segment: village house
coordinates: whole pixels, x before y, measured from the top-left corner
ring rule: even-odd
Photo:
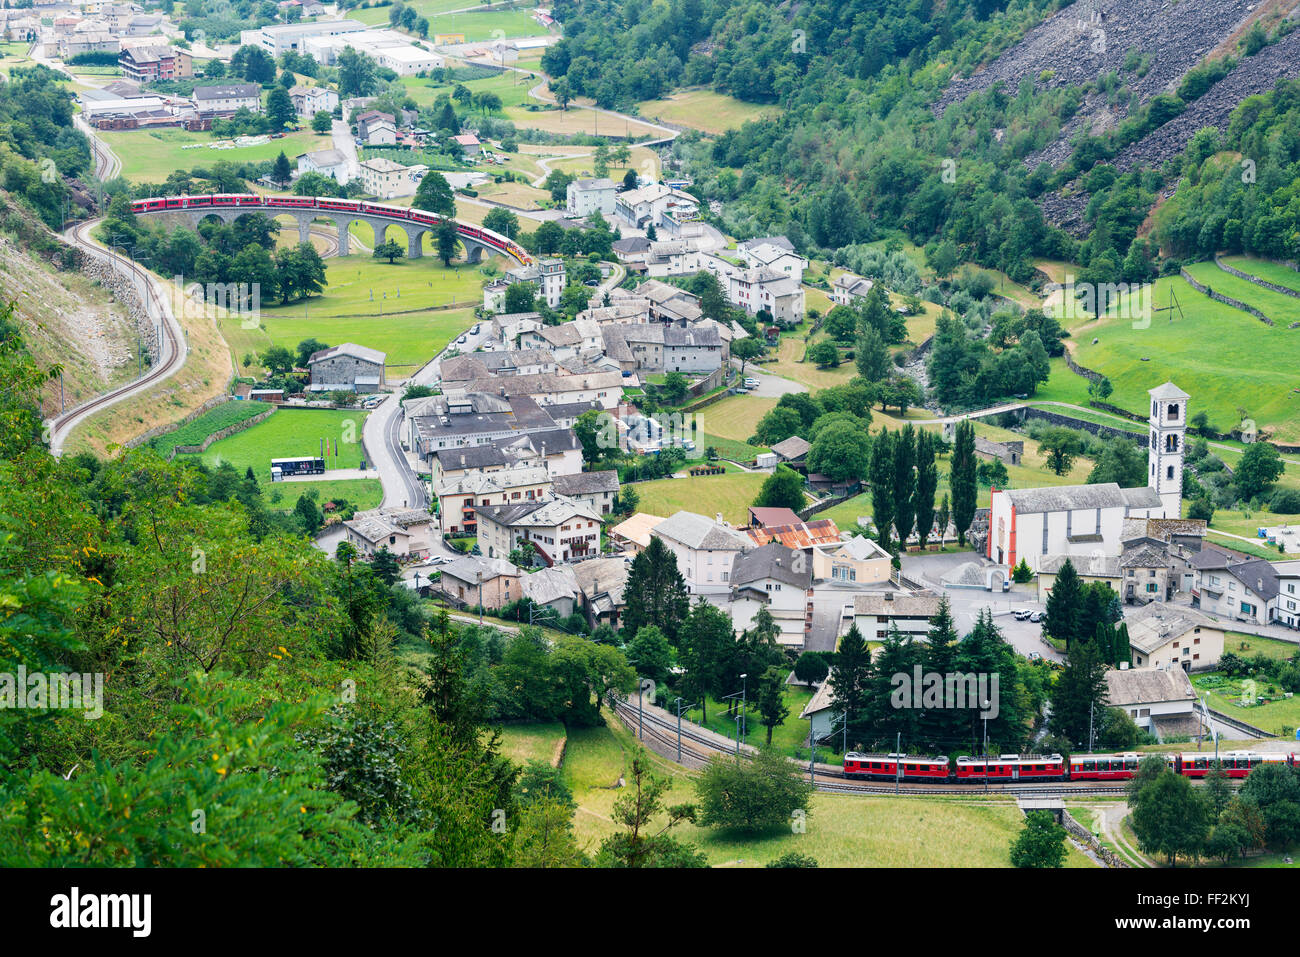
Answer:
[[[199,116],[208,118],[231,116],[240,109],[247,109],[254,113],[263,113],[260,86],[250,83],[233,83],[216,86],[197,86],[193,88],[192,98]]]
[[[873,540],[865,536],[856,536],[842,543],[822,545],[812,550],[812,567],[815,580],[836,585],[880,585],[890,581],[892,573],[892,556]]]
[[[563,259],[555,258],[540,258],[534,264],[517,266],[506,271],[503,280],[507,285],[518,282],[530,283],[538,289],[536,295],[541,297],[552,310],[558,308],[565,285],[565,271]],[[504,306],[504,294],[501,300]]]
[[[1127,628],[1134,664],[1139,667],[1162,668],[1177,666],[1186,671],[1208,670],[1217,667],[1224,650],[1225,632],[1223,626],[1204,614],[1185,606],[1153,602],[1125,613],[1124,622]]]
[[[416,190],[416,184],[408,174],[409,168],[387,157],[377,157],[360,162],[362,186],[366,193],[384,199],[413,195]]]
[[[448,479],[434,487],[434,495],[437,500],[441,535],[448,537],[469,537],[478,533],[478,512],[494,505],[514,505],[542,500],[551,491],[551,478],[546,469],[521,463],[501,470],[479,473],[469,473],[457,478]],[[491,557],[505,557],[510,552],[508,548],[494,556],[480,542],[480,550]]]
[[[713,519],[687,511],[679,511],[652,528],[652,535],[660,539],[675,555],[678,567],[691,594],[727,594],[730,590],[730,575],[736,554],[756,547],[752,540],[723,521],[720,514]]]
[[[442,450],[484,445],[500,439],[568,427],[560,425],[552,415],[541,409],[533,399],[525,395],[502,396],[495,394],[476,393],[453,396],[441,395],[403,401],[407,431],[407,446],[432,466],[434,455]]]
[[[326,149],[299,154],[296,158],[296,168],[299,176],[308,172],[315,172],[333,179],[341,185],[346,185],[350,178],[347,159],[341,150],[333,149]]]
[[[1201,725],[1195,714],[1196,693],[1183,668],[1129,668],[1106,670],[1107,699],[1110,705],[1128,713],[1139,729],[1152,733],[1161,741],[1171,737],[1190,737],[1201,733]]]
[[[583,219],[597,212],[608,218],[615,214],[615,185],[609,178],[585,179],[572,180],[566,188],[566,211],[569,216]]]
[[[520,570],[507,560],[466,556],[441,567],[440,587],[443,597],[458,607],[481,607],[487,610],[497,610],[521,597]]]
[[[1273,564],[1263,559],[1238,557],[1216,549],[1206,548],[1191,557],[1190,562],[1197,572],[1196,585],[1193,593],[1193,604],[1207,614],[1237,621],[1268,625],[1276,616],[1277,600],[1280,593],[1280,576]]]
[[[873,285],[873,281],[850,273],[843,273],[832,280],[831,300],[835,305],[850,306],[856,301],[866,297]]]
[[[894,591],[855,595],[853,601],[854,623],[866,641],[881,641],[888,637],[894,626],[904,635],[919,639],[928,637],[933,617],[938,614],[940,599],[938,595],[928,591],[911,593]]]
[[[321,112],[332,113],[339,105],[339,96],[335,90],[322,86],[309,86],[295,85],[288,90],[295,110],[300,117],[306,120],[312,119],[316,113]]]
[[[612,544],[626,555],[636,555],[647,548],[652,537],[652,531],[654,527],[665,521],[664,517],[647,513],[637,512],[612,528],[609,533]]]
[[[359,554],[368,559],[384,548],[397,558],[417,557],[422,558],[429,556],[436,534],[436,518],[426,511],[419,509],[378,508],[355,513],[353,518],[343,523],[346,530],[346,540],[357,548]]]
[[[1119,595],[1121,589],[1122,573],[1118,557],[1106,556],[1099,551],[1085,556],[1071,556],[1061,555],[1043,556],[1040,560],[1035,583],[1038,599],[1044,603],[1049,596],[1063,565],[1068,561],[1073,565],[1081,584],[1104,583]]]
[[[801,322],[804,314],[804,292],[799,282],[791,276],[776,272],[766,267],[731,272],[728,278],[727,287],[728,298],[731,303],[753,315],[765,310],[777,323],[796,324]]]
[[[361,393],[375,393],[384,382],[385,353],[352,343],[346,343],[315,352],[309,358],[310,384],[307,390],[315,392],[350,391]]]
[[[590,505],[552,494],[538,499],[477,507],[477,536],[480,550],[487,556],[506,557],[524,542],[529,542],[547,565],[599,556],[602,518]]]
[[[778,642],[784,647],[802,649],[812,618],[812,565],[804,554],[777,543],[773,543],[735,554],[730,575],[731,615],[737,632],[750,629],[759,610],[766,607],[779,629]]]
[[[581,596],[576,576],[571,566],[556,566],[541,569],[522,575],[520,582],[522,596],[541,608],[548,609],[554,615],[547,615],[541,624],[555,624],[557,619],[564,619],[573,614],[580,604]]]
[[[620,617],[625,605],[624,592],[630,568],[630,564],[621,558],[594,558],[578,562],[571,566],[577,581],[581,597],[582,609],[587,618],[589,628],[593,630],[600,625],[607,625],[616,630],[620,627]]]
[[[163,44],[146,46],[133,46],[123,50],[119,55],[118,63],[126,80],[137,83],[143,83],[191,77],[193,73],[190,54]]]
[[[808,260],[796,253],[793,245],[785,236],[755,238],[739,244],[737,250],[739,257],[751,268],[766,268],[774,272],[786,275],[801,284],[804,270],[808,269]]]

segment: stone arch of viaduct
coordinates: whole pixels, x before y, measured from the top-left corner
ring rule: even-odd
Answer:
[[[338,256],[348,256],[350,249],[350,227],[355,221],[370,225],[376,247],[384,243],[390,228],[399,227],[407,237],[407,258],[414,259],[423,256],[422,237],[437,227],[421,223],[374,214],[284,206],[265,205],[257,207],[215,207],[163,210],[136,214],[175,217],[195,228],[206,218],[215,217],[226,223],[233,222],[242,216],[258,213],[273,217],[290,216],[296,220],[300,242],[309,242],[311,224],[319,220],[329,220],[338,230]],[[471,263],[480,263],[484,250],[490,255],[500,251],[467,232],[467,225],[456,221],[461,243],[465,250],[466,260]]]

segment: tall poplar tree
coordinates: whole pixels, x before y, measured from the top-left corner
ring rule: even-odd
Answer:
[[[955,443],[951,461],[950,486],[952,497],[952,512],[960,543],[964,546],[967,532],[970,528],[976,509],[978,487],[976,477],[975,437],[973,425],[968,419],[956,425]]]
[[[913,498],[913,510],[920,547],[924,551],[934,520],[935,502],[938,480],[938,476],[932,435],[924,429],[919,429],[916,436],[916,483]]]
[[[881,546],[889,550],[890,532],[894,517],[894,496],[893,492],[894,472],[894,449],[896,438],[887,430],[883,430],[873,443],[870,467],[870,477],[873,517]]]
[[[915,523],[914,498],[916,479],[914,468],[915,450],[915,428],[909,423],[898,434],[894,447],[894,524],[899,537],[900,549],[905,551],[907,540],[914,528]]]

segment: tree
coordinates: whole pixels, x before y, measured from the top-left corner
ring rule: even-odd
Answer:
[[[879,382],[885,380],[890,373],[891,366],[887,344],[875,327],[866,326],[858,337],[855,346],[855,363],[860,375],[869,382]]]
[[[827,425],[818,432],[812,442],[806,459],[809,472],[824,474],[836,481],[857,481],[866,478],[871,468],[871,458],[872,445],[865,426],[857,426],[845,421],[837,421]]]
[[[679,636],[679,662],[685,670],[684,682],[690,696],[701,702],[702,722],[707,722],[707,696],[724,693],[727,689],[724,685],[735,656],[736,646],[731,618],[727,613],[708,603],[702,598],[690,607],[689,613],[681,624]],[[629,589],[633,580],[629,574]]]
[[[827,339],[808,348],[807,353],[807,358],[815,363],[820,369],[836,368],[840,363],[839,351],[834,343]]]
[[[519,235],[519,225],[518,218],[513,212],[501,207],[494,207],[484,216],[483,227],[513,239]]]
[[[436,171],[429,171],[422,177],[411,206],[447,217],[454,217],[455,213],[454,196],[450,185],[444,176]]]
[[[292,168],[285,153],[281,151],[274,163],[271,175],[273,180],[283,185],[288,183],[292,177]]]
[[[757,705],[761,718],[761,722],[766,729],[766,744],[770,748],[774,728],[783,723],[790,713],[784,701],[784,687],[788,669],[773,665],[762,673],[757,686]]]
[[[672,662],[672,648],[662,630],[655,625],[645,625],[640,628],[633,639],[627,646],[627,659],[639,674],[661,684],[668,679]]]
[[[400,577],[401,567],[396,557],[385,547],[382,547],[372,554],[370,564],[371,570],[375,577],[386,585],[390,587],[396,583]]]
[[[912,506],[920,548],[924,550],[933,526],[935,513],[935,496],[937,491],[938,477],[933,436],[925,429],[917,429],[916,434],[916,482],[913,494]]]
[[[1072,561],[1067,558],[1059,568],[1047,602],[1045,619],[1041,629],[1050,636],[1065,643],[1067,652],[1081,635],[1079,631],[1080,619],[1083,609],[1082,585]]]
[[[503,302],[503,308],[505,313],[509,314],[535,311],[536,301],[536,288],[530,282],[517,282],[509,284],[505,292]]]
[[[394,262],[396,258],[401,258],[405,256],[405,251],[399,242],[393,240],[387,240],[387,241],[375,247],[372,254],[372,258],[381,259],[387,259],[390,265]]]
[[[371,95],[377,84],[377,64],[370,56],[351,47],[346,47],[339,51],[337,58],[338,88],[340,99],[346,99]]]
[[[820,683],[825,680],[829,672],[829,664],[825,653],[804,651],[795,662],[794,673],[797,680],[806,684]]]
[[[763,748],[751,757],[747,755],[738,760],[728,756],[716,755],[695,783],[698,806],[697,822],[704,826],[750,833],[758,833],[788,826],[797,811],[806,816],[814,788],[785,757],[769,748]]]
[[[1107,703],[1107,687],[1105,675],[1108,666],[1093,642],[1079,642],[1069,653],[1066,666],[1058,677],[1052,696],[1052,726],[1055,733],[1077,746],[1091,750],[1094,746],[1094,739],[1105,718]]]
[[[1053,427],[1046,430],[1038,439],[1040,450],[1045,455],[1045,466],[1058,476],[1066,473],[1072,468],[1075,456],[1082,450],[1077,433],[1072,429],[1064,427]]]
[[[330,113],[322,110],[313,114],[311,122],[311,127],[314,132],[319,133],[328,133],[332,128],[333,119]]]
[[[1041,810],[1028,812],[1022,831],[1012,844],[1010,851],[1010,862],[1014,868],[1063,868],[1066,858],[1065,840],[1067,836],[1065,830],[1055,822],[1050,812]]]
[[[273,87],[267,98],[266,113],[271,125],[271,132],[279,132],[296,120],[296,113],[288,92],[284,87],[278,85]],[[285,167],[289,163],[285,158]],[[284,182],[287,180],[278,180]]]
[[[284,346],[272,346],[258,357],[271,375],[276,376],[282,376],[291,371],[294,366],[294,354]]]
[[[976,476],[975,438],[973,424],[968,420],[963,420],[956,425],[954,448],[951,460],[949,482],[952,498],[952,516],[961,546],[965,544],[965,537],[975,515],[978,492]]]
[[[1189,779],[1165,767],[1158,776],[1143,786],[1134,798],[1130,798],[1132,828],[1144,852],[1164,854],[1172,867],[1179,855],[1195,858],[1203,851],[1210,828],[1210,813],[1206,800],[1193,788]]]
[[[587,860],[578,845],[572,823],[573,809],[554,799],[545,797],[525,803],[519,812],[519,818],[512,835],[512,865],[517,867],[536,868],[581,867]]]
[[[550,90],[557,103],[561,106],[562,110],[567,110],[567,105],[573,98],[571,87],[566,77],[561,77],[550,82]]]
[[[438,255],[446,267],[450,267],[451,261],[456,256],[460,243],[459,234],[453,221],[446,220],[435,229],[435,240]]]
[[[603,839],[596,860],[597,866],[637,868],[652,867],[707,867],[707,858],[691,845],[681,844],[667,832],[684,821],[694,821],[697,812],[693,805],[664,806],[664,796],[672,786],[671,780],[657,777],[651,773],[649,756],[639,748],[633,756],[629,773],[628,792],[615,801],[611,816],[615,823],[625,829]],[[658,831],[650,832],[651,822],[663,811],[667,814],[666,821]]]
[[[945,493],[936,514],[936,523],[940,532],[941,546],[943,545],[950,519],[951,511],[948,494]]]
[[[763,353],[763,347],[756,337],[749,336],[735,341],[731,344],[731,357],[741,359],[740,375],[744,376],[746,362],[757,357]]]
[[[1285,465],[1277,448],[1269,443],[1260,441],[1248,445],[1241,457],[1233,476],[1242,499],[1249,501],[1266,492],[1284,472]]]
[[[835,654],[829,678],[833,710],[845,716],[849,732],[856,736],[864,717],[871,692],[871,652],[855,622],[842,639]]]
[[[873,518],[881,546],[888,550],[890,545],[894,503],[895,499],[893,486],[895,475],[894,458],[895,436],[883,429],[873,442],[870,465],[870,479],[872,499]]]
[[[1019,562],[1012,570],[1012,577],[1015,582],[1022,584],[1032,582],[1034,575],[1032,570],[1028,565],[1026,559],[1022,556]]]
[[[810,856],[791,851],[784,854],[765,865],[766,868],[815,868],[819,866],[817,860]]]
[[[806,500],[803,490],[803,481],[799,474],[782,463],[766,478],[754,503],[753,507],[786,508],[797,511],[805,506]]]
[[[915,515],[913,511],[913,499],[916,482],[914,467],[915,445],[915,428],[908,423],[897,435],[894,447],[893,511],[895,528],[899,537],[900,546],[904,551],[915,524]]]
[[[621,620],[623,637],[635,636],[644,625],[657,625],[674,645],[678,644],[678,630],[689,611],[689,597],[684,580],[678,569],[675,555],[656,537],[652,537],[650,543],[633,561],[624,591],[626,604]]]

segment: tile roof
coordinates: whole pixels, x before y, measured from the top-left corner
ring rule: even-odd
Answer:
[[[888,592],[876,594],[859,594],[854,596],[854,615],[870,615],[896,617],[903,616],[907,617],[934,616],[939,612],[940,597],[928,590],[914,593]]]
[[[1179,667],[1168,669],[1133,668],[1122,670],[1110,669],[1105,674],[1110,705],[1119,707],[1181,701],[1194,702],[1196,696],[1187,674]]]
[[[683,510],[677,512],[654,527],[652,531],[655,536],[670,538],[692,549],[721,550],[746,550],[754,547],[754,543],[746,536],[729,526],[702,515]]]
[[[733,560],[729,581],[734,589],[750,583],[771,579],[804,589],[811,585],[812,578],[811,561],[802,554],[776,542],[736,554]]]
[[[1121,489],[1117,483],[1101,483],[1099,484],[1000,490],[999,494],[1007,495],[1017,513],[1040,513],[1057,511],[1123,507],[1156,507],[1162,504],[1158,494],[1148,487],[1137,489]]]
[[[619,489],[618,470],[603,470],[594,472],[583,472],[575,474],[554,476],[552,480],[555,494],[569,496],[607,492],[616,493]]]
[[[1131,609],[1124,615],[1124,622],[1127,626],[1131,645],[1146,654],[1150,654],[1171,640],[1177,639],[1196,628],[1222,629],[1221,625],[1202,613],[1187,606],[1169,604],[1162,602],[1152,602],[1146,605]]]

